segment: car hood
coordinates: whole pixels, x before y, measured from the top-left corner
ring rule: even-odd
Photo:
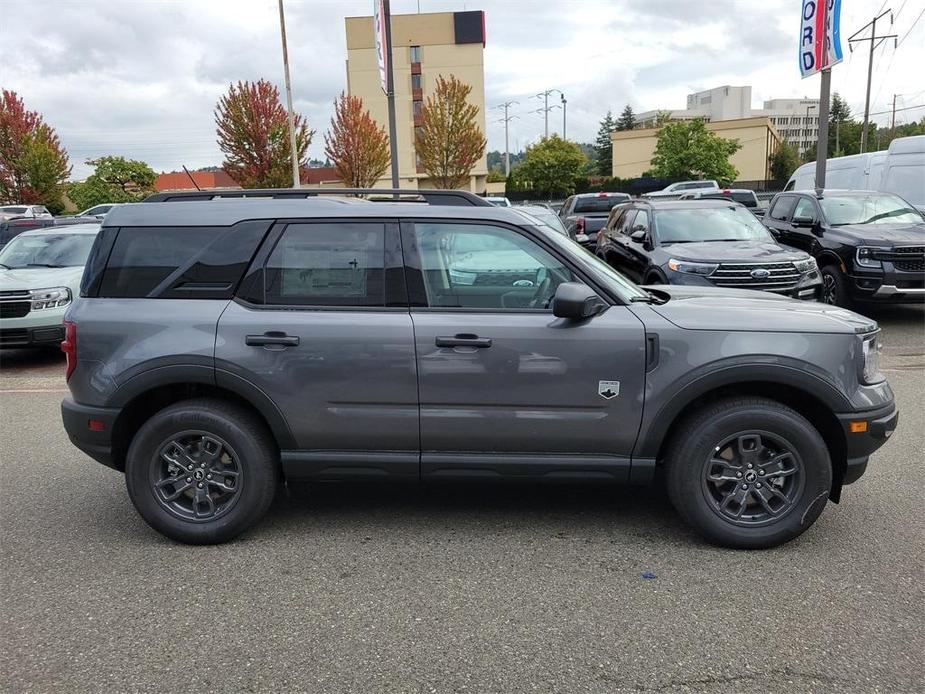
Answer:
[[[664,252],[679,260],[700,261],[730,261],[777,262],[800,260],[807,257],[806,252],[784,247],[772,241],[710,241],[705,242],[669,244],[661,247]]]
[[[0,291],[9,291],[58,287],[67,286],[76,296],[84,268],[80,267],[50,268],[24,268],[7,270],[0,267]]]
[[[645,287],[659,295],[668,295],[667,303],[652,305],[653,310],[681,328],[696,330],[821,333],[866,333],[877,329],[876,322],[857,313],[825,304],[798,300],[763,291],[672,285],[655,285]]]
[[[908,245],[916,243],[925,244],[925,222],[916,224],[882,224],[848,225],[832,227],[832,231],[847,235],[862,242],[874,245],[888,246],[896,243]]]
[[[537,268],[537,261],[524,251],[516,250],[500,250],[496,251],[483,251],[466,253],[458,257],[452,266],[452,270],[461,272],[482,273],[529,270],[534,272]]]

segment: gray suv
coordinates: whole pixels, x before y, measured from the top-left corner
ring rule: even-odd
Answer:
[[[233,538],[259,521],[283,481],[538,479],[644,484],[663,476],[670,498],[685,521],[714,543],[737,548],[771,547],[798,536],[866,469],[869,456],[887,440],[898,421],[892,391],[878,370],[879,331],[874,321],[846,310],[745,290],[676,286],[640,288],[567,238],[511,209],[486,206],[476,196],[428,200],[434,204],[314,197],[289,190],[269,199],[215,199],[202,193],[116,207],[106,216],[85,270],[80,295],[66,315],[67,396],[62,405],[64,425],[74,445],[95,459],[125,474],[129,495],[142,517],[160,533],[186,543],[217,543]]]

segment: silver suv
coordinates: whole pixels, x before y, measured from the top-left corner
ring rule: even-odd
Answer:
[[[430,192],[418,203],[318,197],[307,191],[267,191],[267,199],[212,199],[209,193],[155,197],[155,202],[119,206],[107,215],[90,256],[78,298],[66,315],[67,378],[71,394],[62,404],[65,427],[73,443],[94,459],[125,473],[129,494],[139,513],[156,530],[181,542],[225,542],[258,522],[285,480],[577,479],[642,485],[661,475],[681,516],[712,542],[741,549],[775,546],[804,532],[845,485],[861,477],[870,456],[892,433],[897,420],[892,391],[878,370],[878,325],[851,311],[744,290],[675,286],[641,289],[562,235],[511,209],[494,207],[467,193]]]

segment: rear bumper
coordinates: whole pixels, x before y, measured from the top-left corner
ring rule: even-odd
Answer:
[[[841,484],[850,484],[858,480],[865,473],[870,455],[878,449],[888,440],[895,430],[898,422],[898,411],[892,402],[885,406],[874,410],[841,414],[836,415],[844,431],[846,446],[846,468]],[[863,427],[864,431],[852,431],[853,422],[858,430]]]
[[[121,471],[121,461],[114,460],[112,441],[113,428],[120,413],[120,409],[87,406],[77,403],[69,396],[62,401],[61,408],[64,427],[72,443],[79,449],[98,462]]]

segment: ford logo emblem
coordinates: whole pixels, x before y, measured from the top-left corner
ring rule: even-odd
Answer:
[[[771,274],[769,270],[764,268],[757,268],[750,271],[751,278],[758,279],[767,279]]]

